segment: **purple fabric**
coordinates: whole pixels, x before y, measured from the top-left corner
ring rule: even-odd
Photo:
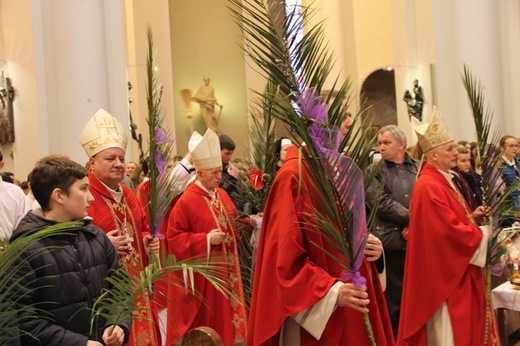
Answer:
[[[165,239],[165,235],[160,232],[161,229],[164,222],[164,213],[159,219],[159,221],[152,233],[153,236],[158,238],[162,240],[163,239]]]
[[[167,164],[167,159],[159,149],[156,149],[155,153],[154,158],[158,172],[159,176],[162,176],[164,172],[165,168]]]
[[[338,195],[342,197],[340,203],[337,207],[343,210],[346,206],[351,212],[353,217],[352,232],[348,233],[351,255],[348,259],[353,263],[349,263],[351,271],[355,273],[360,267],[366,244],[366,218],[364,184],[363,173],[352,159],[338,152],[338,148],[341,141],[339,134],[339,127],[328,125],[328,107],[317,94],[313,87],[304,91],[297,101],[303,115],[315,121],[307,129],[319,156],[320,162]]]
[[[339,280],[344,283],[351,282],[352,282],[356,288],[360,288],[366,286],[366,278],[360,275],[361,274],[357,271],[353,271],[348,269],[346,269],[342,271]]]
[[[162,128],[157,126],[155,129],[155,133],[154,137],[155,141],[156,144],[161,143],[169,143],[173,142],[173,139],[169,137],[166,133]]]
[[[501,263],[497,263],[491,267],[491,275],[498,277],[500,277],[503,275],[504,269],[504,265]]]

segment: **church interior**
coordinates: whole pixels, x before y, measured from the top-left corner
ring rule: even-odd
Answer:
[[[202,134],[209,128],[232,137],[237,146],[234,156],[248,160],[251,155],[251,115],[255,94],[265,89],[266,81],[244,49],[244,34],[232,17],[229,0],[0,0],[0,149],[4,157],[4,169],[23,181],[41,157],[51,154],[63,154],[84,165],[88,159],[78,141],[83,127],[98,109],[104,108],[125,126],[131,139],[126,152],[126,161],[139,162],[146,154],[149,143],[147,91],[148,28],[153,35],[155,69],[163,91],[161,105],[165,118],[165,126],[174,137],[174,153],[183,157],[188,150],[188,142],[194,130]],[[312,24],[323,23],[328,44],[334,53],[333,74],[338,81],[351,80],[349,109],[353,114],[370,119],[373,133],[383,126],[393,124],[403,129],[411,146],[417,139],[411,124],[411,114],[416,111],[425,123],[431,119],[433,105],[441,110],[456,141],[477,141],[472,115],[462,77],[465,66],[477,77],[485,97],[485,106],[492,114],[491,130],[520,137],[520,98],[515,96],[520,84],[520,0],[481,1],[465,0],[267,0],[270,10],[280,14],[295,6],[310,6],[316,11],[312,21],[301,28],[302,32],[310,30]],[[510,332],[520,325],[517,315],[508,316]],[[288,131],[282,123],[276,126],[277,138]],[[336,79],[331,78],[328,88],[333,88]]]
[[[0,87],[6,90],[6,81],[11,85],[13,141],[5,140],[0,146],[5,158],[5,170],[24,177],[40,157],[53,153],[64,154],[79,162],[87,161],[78,142],[81,127],[100,108],[105,108],[130,128],[130,113],[137,136],[142,136],[140,145],[135,139],[127,152],[127,160],[138,161],[140,151],[147,148],[146,92],[147,26],[152,29],[159,79],[164,89],[162,100],[167,126],[174,135],[177,154],[185,155],[191,128],[202,133],[206,128],[199,104],[185,101],[181,90],[189,90],[193,96],[208,75],[219,106],[219,130],[233,137],[237,144],[236,157],[247,157],[249,145],[249,113],[254,91],[262,90],[265,82],[244,54],[240,29],[232,20],[226,0],[167,1],[136,0],[102,1],[58,0],[38,2],[27,0],[0,0]],[[403,96],[408,89],[413,94],[414,80],[418,81],[424,96],[423,120],[428,122],[433,104],[442,111],[457,140],[475,141],[471,115],[461,77],[464,64],[481,80],[487,103],[493,112],[493,127],[518,136],[520,101],[513,93],[520,88],[520,66],[516,63],[520,57],[520,6],[517,0],[475,2],[470,0],[392,0],[378,1],[302,0],[292,2],[304,6],[312,4],[317,10],[315,21],[324,21],[327,39],[335,55],[334,72],[341,80],[350,78],[352,85],[351,107],[356,112],[368,104],[374,127],[397,123],[415,141]],[[272,1],[273,7],[280,1]]]

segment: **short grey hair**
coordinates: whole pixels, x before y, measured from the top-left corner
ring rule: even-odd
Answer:
[[[403,130],[395,125],[387,125],[383,127],[378,131],[377,136],[378,136],[386,132],[390,132],[394,137],[396,140],[401,142],[405,144],[405,148],[407,146],[407,142],[406,135]]]

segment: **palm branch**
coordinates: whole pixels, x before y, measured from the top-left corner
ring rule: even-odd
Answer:
[[[251,160],[245,160],[243,170],[247,174],[242,174],[237,182],[238,193],[242,198],[244,203],[249,203],[253,213],[262,212],[264,208],[268,193],[272,182],[276,173],[277,159],[274,154],[275,152],[275,118],[273,112],[273,105],[268,103],[261,93],[256,93],[253,104],[250,108],[250,116],[251,122],[249,127],[251,154]],[[265,90],[268,91],[274,88],[273,84],[267,83]],[[256,179],[260,180],[262,183],[251,183]]]
[[[325,83],[329,77],[334,59],[324,38],[323,21],[315,25],[309,25],[315,10],[302,6],[301,13],[295,8],[287,14],[273,14],[268,7],[267,1],[257,0],[230,0],[232,16],[244,33],[244,49],[259,71],[274,87],[261,94],[267,104],[272,105],[273,116],[284,123],[296,143],[306,142],[306,147],[300,149],[301,167],[310,177],[313,191],[300,191],[309,194],[321,208],[307,215],[311,221],[305,227],[318,231],[338,254],[327,253],[345,268],[345,272],[355,277],[354,282],[361,285],[362,279],[356,280],[366,241],[366,223],[363,172],[352,158],[340,154],[345,148],[348,142],[353,143],[348,149],[364,168],[368,165],[369,151],[368,143],[374,140],[366,138],[367,132],[361,129],[355,130],[351,129],[348,138],[338,143],[338,126],[342,120],[348,106],[350,81],[339,82],[337,77],[329,94],[335,95],[334,99],[329,97],[324,102],[321,96]],[[309,28],[300,40],[296,40],[301,27]],[[371,335],[370,322],[366,319],[368,328]]]
[[[151,28],[148,26],[148,44],[147,67],[147,94],[148,116],[147,120],[149,131],[149,148],[148,155],[149,159],[150,189],[149,202],[148,200],[150,221],[152,233],[155,236],[161,237],[160,231],[166,214],[176,194],[175,178],[165,172],[165,167],[173,152],[173,141],[167,130],[163,125],[165,117],[161,104],[161,99],[163,91],[163,87],[158,80],[158,71],[155,61],[155,53]]]
[[[37,306],[45,302],[37,303],[31,306],[17,304],[24,298],[23,294],[28,294],[33,291],[26,291],[22,294],[17,287],[25,277],[17,278],[17,273],[25,267],[37,255],[29,256],[25,256],[26,251],[39,241],[45,238],[73,234],[84,227],[83,222],[66,222],[28,232],[23,236],[17,238],[11,242],[2,241],[2,248],[0,252],[0,331],[0,344],[10,344],[17,341],[19,331],[17,326],[24,321],[28,321],[40,310]],[[51,251],[51,248],[47,248],[45,252]],[[41,251],[37,256],[42,255]],[[29,272],[24,275],[30,275]]]
[[[511,194],[517,187],[513,186],[506,188],[497,169],[501,160],[499,145],[501,134],[499,130],[491,132],[491,122],[493,118],[493,113],[489,105],[486,108],[483,90],[480,82],[472,73],[468,67],[464,65],[462,81],[468,97],[468,101],[472,112],[477,138],[478,159],[481,169],[483,200],[485,205],[491,210],[488,219],[488,224],[492,232],[488,245],[487,258],[486,299],[487,305],[486,314],[485,343],[487,343],[491,309],[491,274],[503,275],[501,270],[496,270],[496,266],[501,266],[501,260],[507,249],[505,245],[511,235],[505,235],[500,225],[500,220],[508,216],[513,216],[514,209]]]
[[[122,320],[131,316],[145,316],[148,308],[143,304],[138,303],[143,299],[148,299],[154,294],[163,294],[153,290],[154,283],[163,282],[170,287],[177,287],[193,294],[204,303],[204,297],[194,289],[194,276],[199,275],[203,277],[218,290],[231,299],[236,299],[226,279],[226,259],[222,257],[215,257],[209,265],[205,256],[198,258],[194,258],[182,261],[177,261],[174,255],[168,255],[162,250],[160,261],[162,265],[159,269],[152,264],[143,266],[137,259],[133,259],[133,265],[129,267],[132,272],[128,273],[125,268],[120,268],[118,272],[108,276],[106,280],[111,288],[103,291],[102,295],[94,302],[91,317],[91,326],[95,326],[96,319],[102,317],[115,326]],[[183,309],[181,302],[175,302],[179,309]],[[163,297],[168,302],[169,297]]]
[[[490,246],[488,250],[488,264],[491,266],[497,263],[505,252],[502,242],[500,220],[505,217],[514,215],[514,208],[510,195],[516,187],[506,188],[505,183],[500,179],[500,175],[497,169],[501,161],[501,157],[499,147],[499,141],[501,136],[501,131],[491,131],[491,122],[493,118],[493,112],[489,106],[485,108],[483,89],[480,82],[473,75],[467,66],[464,66],[464,71],[462,77],[463,84],[466,90],[475,125],[477,138],[478,158],[481,168],[483,199],[486,206],[490,208],[489,224],[493,234],[490,241]]]

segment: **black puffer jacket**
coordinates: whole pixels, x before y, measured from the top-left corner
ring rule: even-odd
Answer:
[[[19,325],[22,345],[86,345],[88,340],[96,340],[102,343],[101,336],[107,325],[105,318],[99,318],[97,325],[90,333],[91,309],[94,302],[109,285],[104,279],[109,275],[115,275],[115,271],[121,267],[117,253],[104,231],[86,221],[83,229],[71,235],[62,235],[45,238],[32,245],[17,262],[24,265],[15,273],[14,280],[20,280],[13,297],[18,299],[17,308],[36,305],[37,309],[25,314],[23,322]],[[52,225],[57,223],[37,215],[38,211],[29,213],[23,218],[11,237],[11,241],[33,230]],[[125,332],[125,343],[128,338],[132,319],[129,317],[119,324]],[[118,271],[118,275],[123,275],[122,271]]]
[[[409,207],[413,188],[415,184],[418,167],[418,162],[405,153],[405,159],[403,163],[399,164],[388,161],[381,162],[379,168],[366,193],[366,200],[370,208],[377,206],[377,211],[376,216],[372,230],[375,236],[381,240],[386,251],[402,251],[406,250],[406,240],[402,237],[401,233],[404,228],[408,226],[409,218]],[[375,169],[373,164],[369,169]]]

